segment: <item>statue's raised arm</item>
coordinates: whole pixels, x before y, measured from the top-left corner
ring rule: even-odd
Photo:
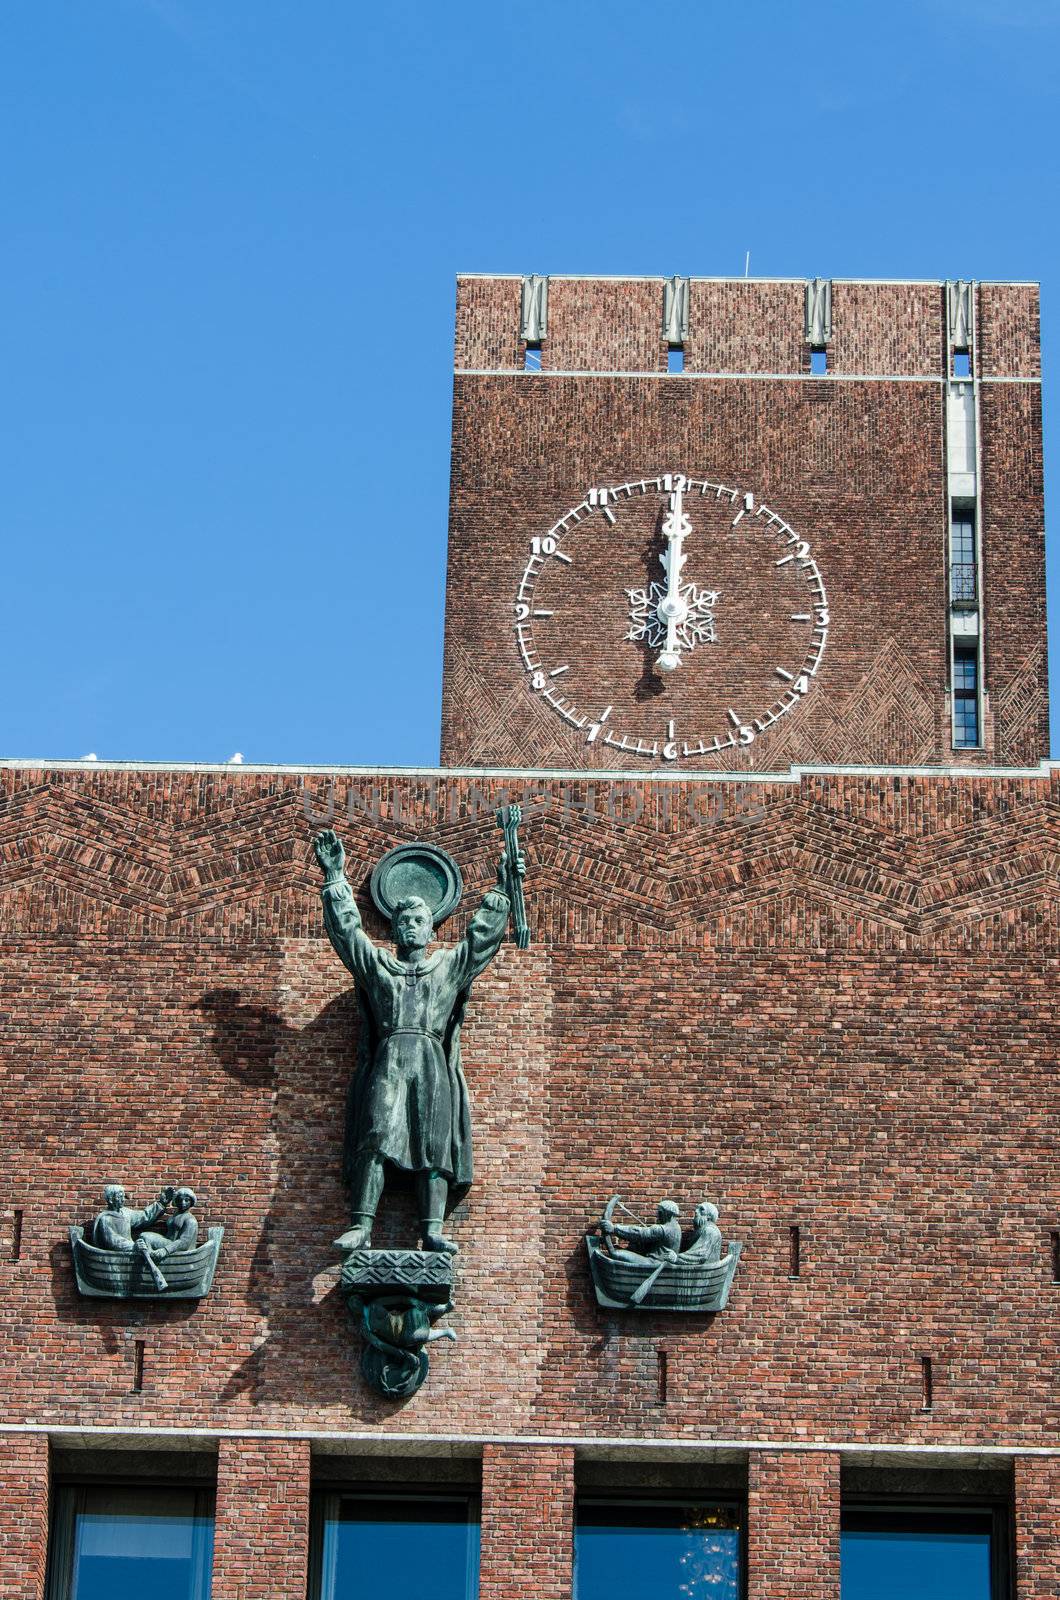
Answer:
[[[325,928],[331,943],[342,961],[362,986],[367,983],[369,971],[377,955],[376,948],[364,932],[361,918],[352,889],[345,874],[345,849],[333,829],[325,829],[316,835],[313,845],[315,855],[324,875],[324,882],[321,890]]]

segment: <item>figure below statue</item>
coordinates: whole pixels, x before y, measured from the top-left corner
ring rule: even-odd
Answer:
[[[467,1088],[460,1062],[460,1028],[471,984],[499,951],[511,912],[513,885],[526,873],[523,858],[506,850],[500,862],[497,886],[487,892],[463,939],[452,947],[427,952],[434,933],[431,909],[420,896],[409,895],[394,904],[392,927],[397,953],[376,946],[366,935],[351,887],[345,875],[345,851],[333,829],[318,833],[313,848],[324,875],[322,894],[325,927],[334,948],[355,979],[361,1011],[358,1068],[351,1086],[345,1164],[351,1195],[351,1226],[335,1243],[343,1253],[368,1249],[387,1170],[409,1176],[416,1187],[423,1250],[455,1254],[457,1247],[444,1233],[444,1217],[469,1189],[472,1179],[471,1122]]]

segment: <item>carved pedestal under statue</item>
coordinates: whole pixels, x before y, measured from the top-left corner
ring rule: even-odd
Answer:
[[[105,1208],[87,1231],[78,1225],[69,1229],[78,1291],[85,1297],[154,1300],[201,1299],[211,1287],[224,1228],[210,1227],[205,1243],[200,1244],[198,1224],[192,1213],[197,1197],[189,1187],[165,1186],[156,1200],[141,1210],[126,1205],[125,1189],[119,1184],[108,1184],[104,1191]]]
[[[460,1061],[460,1027],[473,980],[496,955],[512,915],[521,947],[528,941],[522,903],[523,860],[517,840],[518,809],[510,806],[497,818],[506,835],[495,888],[488,891],[459,944],[427,953],[436,923],[456,909],[463,888],[458,867],[435,846],[405,845],[387,854],[370,879],[373,898],[392,926],[397,953],[375,946],[365,933],[346,871],[344,847],[331,829],[319,833],[313,845],[325,878],[322,894],[325,927],[334,948],[355,979],[361,1016],[357,1069],[350,1091],[344,1172],[351,1191],[351,1227],[334,1242],[343,1255],[342,1290],[359,1314],[366,1343],[361,1370],[375,1390],[392,1398],[411,1396],[423,1383],[428,1367],[426,1343],[453,1334],[430,1327],[449,1305],[455,1245],[444,1232],[446,1216],[471,1187],[472,1175],[470,1105]],[[372,1229],[388,1173],[412,1182],[419,1208],[421,1250],[372,1250]]]
[[[707,1313],[725,1309],[743,1243],[732,1241],[724,1250],[716,1206],[704,1200],[695,1210],[692,1230],[681,1230],[678,1207],[672,1200],[660,1203],[653,1226],[634,1219],[635,1227],[614,1222],[614,1211],[621,1205],[616,1195],[607,1204],[596,1235],[585,1236],[597,1304],[610,1309],[648,1310]]]
[[[419,1389],[427,1376],[429,1364],[425,1346],[432,1341],[457,1338],[451,1329],[435,1330],[432,1324],[452,1307],[453,1256],[444,1252],[360,1249],[345,1254],[340,1287],[350,1311],[359,1316],[365,1345],[361,1358],[361,1371],[368,1385],[387,1398],[407,1398]]]

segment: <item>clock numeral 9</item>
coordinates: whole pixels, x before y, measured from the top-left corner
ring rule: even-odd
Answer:
[[[530,540],[531,550],[534,555],[540,555],[549,556],[555,553],[557,546],[556,539],[550,536],[540,537],[535,536]]]
[[[515,604],[514,610],[517,621],[524,621],[529,615],[530,608],[528,604],[519,602]]]

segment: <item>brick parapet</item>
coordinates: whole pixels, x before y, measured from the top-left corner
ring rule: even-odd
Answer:
[[[747,1600],[840,1600],[840,1459],[836,1453],[754,1452],[749,1463],[747,1523],[748,1574]]]
[[[691,278],[689,286],[689,327],[685,345],[685,373],[796,374],[806,372],[805,279]],[[593,373],[661,373],[667,368],[662,324],[664,278],[587,278],[556,276],[549,281],[548,330],[543,342],[541,370]],[[829,370],[843,375],[941,379],[946,370],[944,283],[836,280],[833,285]],[[520,278],[461,275],[457,280],[455,363],[457,371],[521,371],[524,346],[519,341]],[[976,289],[980,373],[983,377],[1037,379],[1040,374],[1038,351],[1038,288],[1031,283],[978,283]]]
[[[570,1600],[572,1589],[574,1495],[574,1452],[570,1447],[489,1445],[484,1448],[482,1471],[482,1526],[479,1600]]]
[[[308,1577],[310,1467],[310,1446],[306,1441],[239,1437],[219,1441],[212,1589],[211,1600],[305,1600]]]
[[[0,1600],[44,1600],[49,1523],[49,1443],[44,1433],[6,1436],[0,1443]]]

